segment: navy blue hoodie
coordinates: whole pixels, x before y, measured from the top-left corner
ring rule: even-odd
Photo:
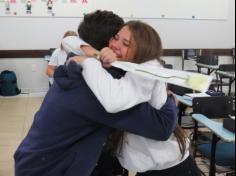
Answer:
[[[60,66],[56,71],[54,76],[55,82],[48,92],[39,110],[35,115],[33,123],[27,135],[18,148],[14,156],[15,160],[15,176],[89,176],[95,167],[101,152],[103,146],[113,129],[120,129],[146,137],[158,140],[167,140],[173,131],[175,127],[177,119],[177,110],[174,102],[172,98],[168,98],[167,102],[160,111],[153,108],[147,103],[143,103],[125,111],[115,114],[107,113],[96,98],[87,85],[81,74],[81,68],[76,63],[72,62],[67,66]]]

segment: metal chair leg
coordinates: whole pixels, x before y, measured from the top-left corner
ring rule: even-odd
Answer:
[[[212,141],[211,152],[210,167],[209,176],[215,176],[216,172],[216,164],[215,166],[216,160],[216,147],[217,143],[219,140],[219,139],[214,133],[213,136]]]

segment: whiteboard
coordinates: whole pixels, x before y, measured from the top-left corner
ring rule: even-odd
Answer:
[[[83,17],[87,13],[94,11],[98,9],[112,11],[124,18],[153,18],[176,19],[197,19],[220,20],[226,20],[228,17],[229,0],[0,0],[0,16],[18,17]],[[52,1],[51,9],[49,8],[48,1]],[[30,9],[27,10],[27,4],[30,4]]]

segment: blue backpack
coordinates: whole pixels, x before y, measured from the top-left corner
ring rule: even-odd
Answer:
[[[17,81],[16,74],[12,71],[4,70],[6,71],[1,72],[0,77],[0,94],[4,96],[12,96],[17,95],[21,92],[18,88],[17,85]]]

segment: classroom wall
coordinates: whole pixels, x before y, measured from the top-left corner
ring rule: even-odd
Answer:
[[[39,1],[35,0],[31,2],[20,1],[16,1],[11,0],[10,3],[5,1],[0,1],[0,16],[29,17],[52,17],[50,16],[59,17],[83,17],[84,14],[93,11],[97,9],[108,9],[116,13],[122,17],[152,18],[184,19],[226,19],[228,12],[228,4],[230,0],[180,0],[176,1],[170,0],[128,0],[130,1],[124,0],[84,0],[78,1],[74,0],[68,1]],[[51,4],[52,9],[49,10],[46,4],[47,3]],[[143,4],[145,8],[149,10],[143,10]],[[209,13],[209,7],[211,7],[211,13]],[[5,6],[10,7],[8,10]],[[29,8],[26,8],[26,3]]]
[[[168,49],[177,48],[231,48],[235,47],[235,1],[231,0],[229,7],[229,15],[228,20],[188,20],[166,19],[141,19],[152,25],[160,34],[163,40],[164,48]],[[0,17],[0,50],[45,49],[58,47],[63,34],[67,30],[77,30],[77,27],[81,20],[80,18],[28,18]],[[46,91],[48,88],[48,80],[45,73],[47,62],[42,58],[9,59],[0,59],[0,71],[8,69],[16,72],[18,78],[19,86],[25,93],[38,92]],[[181,69],[181,58],[177,57],[168,57],[166,62],[174,63],[175,67]],[[231,58],[223,58],[223,62],[231,62]],[[193,67],[195,66],[190,64],[189,67]],[[211,10],[209,7],[209,13]]]
[[[152,25],[160,34],[163,40],[164,46],[166,48],[229,48],[234,47],[235,43],[235,1],[231,0],[229,3],[229,15],[228,20],[190,20],[168,19],[141,19]],[[45,18],[27,17],[29,18],[0,17],[0,22],[1,26],[0,31],[0,49],[46,49],[57,46],[64,32],[69,29],[73,30],[77,30],[77,27],[81,20],[80,18]],[[209,6],[209,13],[211,12],[211,8]],[[130,18],[125,20],[130,20]]]
[[[16,73],[18,81],[18,87],[23,91],[21,92],[25,94],[32,93],[38,93],[45,92],[48,90],[49,86],[48,78],[46,75],[46,71],[47,61],[44,61],[43,58],[39,58],[29,59],[31,58],[21,59],[17,59],[12,58],[14,59],[0,59],[0,72],[4,70],[12,70]]]

